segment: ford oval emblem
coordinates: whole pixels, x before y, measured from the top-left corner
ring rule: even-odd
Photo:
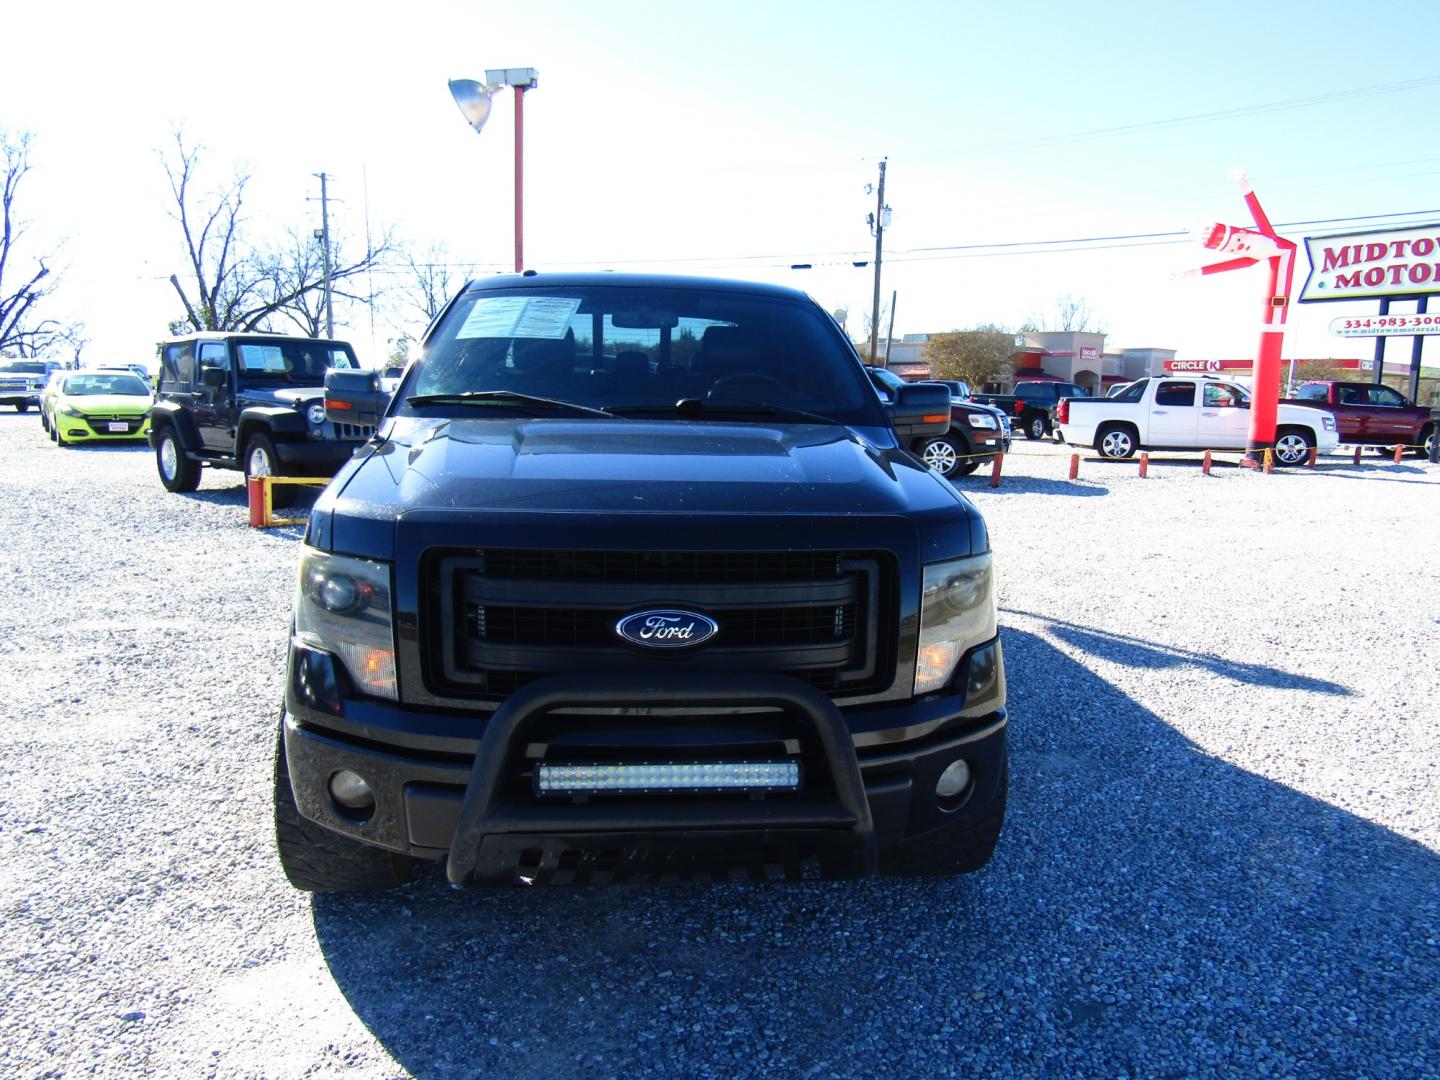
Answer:
[[[695,646],[713,637],[719,631],[718,623],[706,616],[695,612],[678,609],[652,609],[626,616],[616,624],[616,632],[624,641],[646,648],[669,649]]]

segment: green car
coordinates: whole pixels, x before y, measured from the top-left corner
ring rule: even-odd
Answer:
[[[42,404],[42,420],[53,440],[62,447],[76,443],[145,438],[148,433],[152,394],[146,382],[133,374],[113,371],[97,372],[76,371],[61,375],[47,388]]]

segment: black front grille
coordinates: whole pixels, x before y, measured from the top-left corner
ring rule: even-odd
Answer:
[[[429,673],[441,693],[500,697],[544,674],[575,671],[666,670],[779,672],[802,678],[828,693],[869,693],[889,683],[875,653],[883,578],[891,572],[889,559],[881,554],[826,551],[776,552],[685,552],[537,551],[507,549],[441,553],[429,560],[432,608],[427,624],[440,641],[441,670]],[[697,648],[668,651],[642,649],[623,640],[615,628],[623,618],[650,607],[677,607],[705,614],[719,625],[715,635]]]
[[[491,578],[527,578],[574,581],[717,582],[806,581],[836,576],[839,556],[836,552],[693,552],[639,551],[635,552],[492,550],[484,552],[484,574]]]
[[[334,422],[335,437],[340,440],[351,440],[366,441],[373,436],[375,428],[372,426]]]

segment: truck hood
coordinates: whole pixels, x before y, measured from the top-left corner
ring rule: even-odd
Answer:
[[[242,406],[265,405],[288,407],[296,407],[305,402],[322,400],[324,396],[324,386],[310,387],[258,388],[242,388],[237,395],[237,400]]]
[[[964,503],[954,489],[902,451],[870,445],[846,427],[625,420],[401,420],[393,421],[388,440],[358,465],[341,490],[336,513],[366,513],[368,508],[385,507],[391,516],[416,510],[642,513],[839,514],[915,513]]]

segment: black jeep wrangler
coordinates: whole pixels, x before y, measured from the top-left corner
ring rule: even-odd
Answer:
[[[328,420],[323,402],[326,370],[360,368],[350,344],[340,341],[255,333],[202,332],[170,340],[161,346],[158,392],[152,413],[150,442],[156,451],[160,481],[170,492],[191,492],[198,486],[202,466],[241,470],[248,476],[286,475],[331,476],[374,431],[373,425]],[[277,502],[286,494],[277,489]]]
[[[421,859],[442,860],[454,885],[737,878],[780,879],[976,870],[990,858],[1001,830],[1007,787],[1005,684],[988,531],[973,505],[905,449],[913,438],[949,427],[949,390],[936,384],[903,386],[882,403],[850,344],[819,305],[794,290],[748,283],[665,277],[540,274],[472,282],[440,315],[392,399],[373,372],[331,371],[326,380],[330,416],[380,421],[377,433],[316,501],[302,551],[273,793],[280,860],[292,884],[307,890],[371,889],[401,883]]]

